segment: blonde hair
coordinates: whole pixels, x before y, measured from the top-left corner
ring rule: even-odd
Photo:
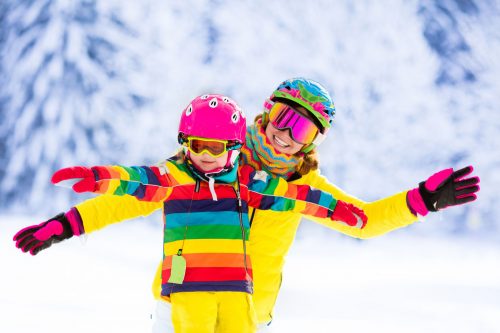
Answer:
[[[319,157],[317,153],[316,147],[307,153],[299,152],[295,153],[294,156],[302,158],[297,165],[295,171],[301,175],[305,175],[312,171],[319,169]],[[254,119],[254,123],[256,123],[263,118],[262,114],[258,114]],[[264,127],[268,124],[263,124]]]

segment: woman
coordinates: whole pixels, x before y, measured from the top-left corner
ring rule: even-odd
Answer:
[[[475,177],[463,178],[472,171],[472,166],[456,171],[447,169],[435,174],[415,188],[401,192],[374,202],[364,202],[344,192],[320,175],[315,149],[327,135],[336,111],[333,102],[327,91],[318,83],[302,77],[283,81],[264,104],[264,111],[247,130],[246,145],[242,150],[242,162],[266,171],[277,177],[282,177],[295,184],[306,184],[333,195],[337,199],[351,203],[365,211],[369,221],[362,230],[340,225],[336,226],[327,225],[326,219],[310,218],[314,221],[356,238],[367,238],[374,237],[411,224],[429,212],[475,200],[479,179]],[[281,284],[284,259],[293,241],[302,216],[291,212],[275,212],[254,210],[248,213],[251,217],[251,234],[249,242],[249,250],[252,254],[254,285],[253,299],[259,324],[266,325],[272,320],[273,310]],[[67,213],[83,221],[84,233],[90,233],[112,223],[139,216],[146,216],[158,208],[155,204],[139,201],[132,197],[101,196],[86,201],[73,208]],[[170,317],[168,303],[159,301],[154,332],[168,332]],[[153,292],[159,300],[161,288],[160,266],[153,285]]]
[[[314,218],[307,218],[351,236],[358,238],[371,238],[411,224],[418,219],[417,215],[425,216],[427,212],[475,200],[475,193],[479,190],[477,177],[461,180],[466,175],[472,171],[472,167],[465,168],[454,173],[452,169],[446,169],[430,177],[427,182],[422,182],[418,188],[402,192],[374,202],[364,202],[344,192],[320,175],[315,147],[325,139],[335,114],[335,107],[329,94],[319,83],[302,78],[283,81],[264,104],[264,111],[247,130],[247,146],[242,151],[244,161],[257,169],[263,169],[276,176],[283,177],[296,184],[306,184],[329,193],[340,200],[352,203],[363,210],[369,219],[365,229],[357,229],[341,226],[328,226],[325,220]],[[251,225],[250,250],[253,256],[254,280],[254,293],[253,298],[260,324],[270,323],[281,283],[284,259],[294,239],[301,219],[301,215],[290,213],[276,213],[268,211],[254,211]],[[306,120],[311,120],[314,126]]]

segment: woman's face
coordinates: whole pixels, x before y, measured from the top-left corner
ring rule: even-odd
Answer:
[[[290,135],[290,129],[286,129],[280,130],[276,128],[270,123],[268,123],[265,132],[268,139],[271,143],[274,148],[280,152],[287,154],[292,155],[300,151],[305,145],[294,141]],[[309,113],[305,108],[301,107],[295,107],[294,109],[309,118]]]
[[[207,172],[215,169],[224,167],[228,160],[228,153],[227,150],[224,154],[218,157],[214,157],[205,152],[205,153],[198,155],[191,153],[189,158],[190,158],[192,162],[196,165],[196,167],[202,171]]]
[[[300,151],[304,145],[296,142],[291,138],[289,129],[280,130],[275,128],[271,123],[268,123],[265,132],[268,139],[271,143],[274,148],[280,152],[287,154],[292,155]]]

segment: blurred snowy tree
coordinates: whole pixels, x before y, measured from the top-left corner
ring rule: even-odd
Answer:
[[[0,132],[5,119],[6,105],[4,96],[1,92],[5,89],[2,88],[5,86],[5,72],[3,64],[4,63],[3,58],[4,56],[2,51],[4,48],[7,32],[6,26],[7,2],[0,2]],[[0,158],[4,154],[5,150],[5,142],[0,137]],[[0,179],[2,179],[3,171],[0,167]]]
[[[98,2],[91,0],[67,1],[37,0],[11,1],[2,1],[0,15],[2,30],[0,37],[0,54],[2,73],[0,97],[1,114],[0,137],[0,204],[4,206],[17,202],[39,205],[48,199],[43,197],[52,172],[59,167],[80,163],[90,164],[116,161],[125,144],[123,136],[132,127],[134,113],[148,101],[144,89],[134,79],[134,73],[141,71],[140,55],[136,48],[140,45],[140,34],[123,20],[119,7],[120,3]]]
[[[476,81],[476,76],[475,72],[478,68],[478,63],[474,64],[471,53],[471,48],[464,35],[464,22],[463,18],[469,16],[476,17],[479,13],[479,7],[471,0],[461,0],[433,1],[425,0],[420,2],[419,9],[419,14],[422,18],[424,23],[423,34],[429,46],[440,58],[440,67],[436,82],[438,85],[445,84],[456,84],[462,82],[472,82]]]
[[[435,0],[420,0],[418,8],[418,14],[422,20],[423,35],[430,49],[438,58],[439,67],[436,72],[435,81],[435,93],[443,101],[439,120],[437,119],[434,134],[425,141],[435,143],[438,164],[456,166],[473,163],[477,173],[482,179],[478,205],[450,211],[449,215],[455,222],[452,228],[454,232],[461,233],[476,229],[499,230],[498,218],[500,211],[495,201],[495,189],[492,185],[498,178],[495,171],[500,165],[500,155],[490,153],[500,149],[500,140],[496,139],[500,124],[500,117],[497,109],[500,102],[500,96],[498,92],[498,78],[492,73],[497,73],[500,68],[498,57],[500,50],[500,34],[497,27],[500,10],[498,1],[452,0],[439,1]],[[451,134],[447,141],[443,140],[442,133],[447,131]],[[476,208],[480,206],[481,214]]]

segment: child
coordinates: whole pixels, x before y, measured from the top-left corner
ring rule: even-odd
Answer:
[[[183,112],[180,123],[178,139],[183,148],[180,153],[157,166],[146,167],[99,166],[90,168],[78,167],[61,169],[53,175],[52,183],[78,179],[72,187],[77,192],[90,192],[132,196],[144,201],[162,203],[165,218],[162,278],[162,296],[172,302],[172,318],[176,332],[255,332],[256,321],[251,298],[252,288],[252,264],[247,249],[249,228],[248,207],[281,211],[292,211],[318,217],[329,217],[334,221],[361,228],[366,224],[366,217],[362,211],[350,204],[335,200],[331,195],[313,189],[308,186],[289,184],[281,178],[272,178],[262,171],[255,171],[250,165],[238,167],[238,156],[245,139],[246,125],[244,114],[235,102],[226,97],[218,95],[206,95],[195,98]],[[35,254],[54,243],[86,232],[77,211],[73,209],[41,224],[23,229],[14,236],[18,249]]]

